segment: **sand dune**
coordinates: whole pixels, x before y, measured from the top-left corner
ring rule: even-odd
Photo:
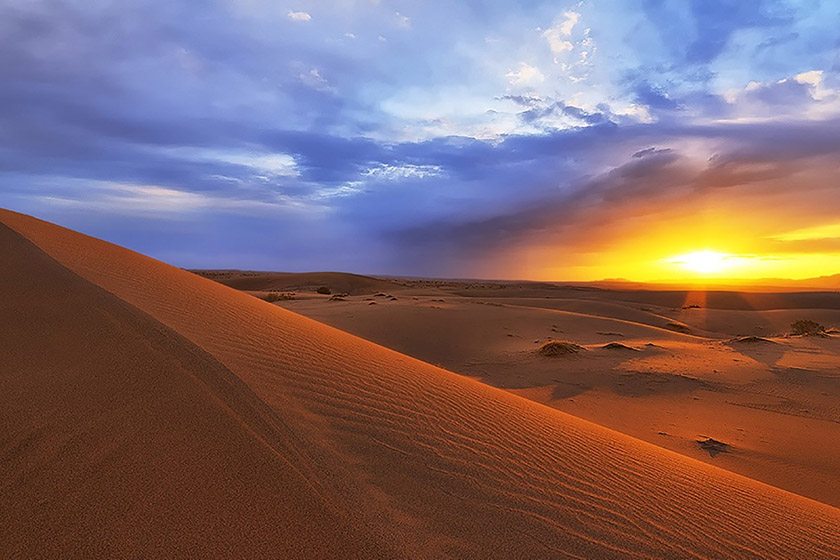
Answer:
[[[290,445],[287,431],[246,386],[213,357],[159,322],[64,268],[19,235],[0,224],[0,244],[3,248],[2,289],[2,318],[3,375],[0,379],[3,480],[0,531],[0,557],[118,557],[156,555],[204,556],[217,553],[254,555],[279,554],[333,555],[384,552],[332,505],[328,496],[306,473],[309,467]]]
[[[0,395],[0,445],[4,476],[0,516],[0,556],[203,556],[483,558],[833,558],[840,555],[840,511],[665,450],[378,346],[213,282],[106,243],[18,214],[2,211],[0,237],[4,266],[0,273],[4,326],[0,347],[6,353]]]
[[[637,307],[621,302],[622,292],[611,295],[617,301],[591,300],[592,291],[581,291],[580,299],[571,299],[571,292],[557,298],[551,288],[530,297],[503,297],[510,289],[496,290],[497,297],[466,297],[455,294],[459,287],[450,281],[450,292],[407,289],[411,296],[369,307],[366,298],[350,298],[340,305],[302,297],[282,306],[393,349],[663,447],[837,507],[840,502],[840,336],[795,338],[772,337],[789,329],[792,320],[805,317],[830,325],[840,323],[840,310],[793,309],[756,311],[650,306]],[[573,359],[545,360],[534,350],[549,339],[565,339],[588,348]],[[712,436],[733,444],[729,452],[713,458],[696,443],[703,436]],[[773,343],[761,345],[736,342],[754,334],[770,336]],[[624,343],[639,352],[622,352],[603,348],[610,343]],[[669,321],[687,325],[691,335],[664,328]]]

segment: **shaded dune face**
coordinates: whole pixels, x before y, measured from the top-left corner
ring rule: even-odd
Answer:
[[[0,271],[3,369],[0,379],[0,445],[4,476],[0,488],[0,557],[120,556],[175,555],[187,556],[271,554],[313,556],[386,552],[364,539],[364,532],[346,520],[314,478],[306,475],[306,461],[299,457],[287,432],[243,383],[215,359],[178,334],[113,295],[70,272],[6,226],[0,225],[3,267]]]
[[[0,274],[3,289],[15,295],[3,302],[3,348],[12,353],[2,377],[2,461],[12,483],[3,483],[0,555],[69,551],[92,556],[198,554],[245,556],[275,553],[287,557],[439,557],[592,558],[833,558],[840,555],[840,510],[717,469],[393,352],[207,280],[106,243],[14,213],[1,212],[0,220],[21,235],[3,229],[0,248],[8,265]]]

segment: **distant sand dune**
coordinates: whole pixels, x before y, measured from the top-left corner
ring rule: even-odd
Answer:
[[[5,210],[0,213],[0,243],[4,359],[0,390],[0,556],[205,556],[483,558],[835,558],[840,556],[840,511],[656,447],[375,345],[213,282],[115,246]]]
[[[227,271],[194,271],[198,274],[239,290],[250,291],[305,291],[314,292],[318,287],[325,286],[331,289],[332,293],[347,293],[352,295],[367,294],[372,294],[376,292],[393,290],[402,288],[397,283],[361,275],[335,272],[286,273],[268,272]]]

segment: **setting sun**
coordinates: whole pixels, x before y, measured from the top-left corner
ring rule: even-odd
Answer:
[[[721,272],[730,266],[730,261],[731,255],[715,251],[707,250],[702,250],[689,253],[675,257],[670,261],[685,269],[704,274],[712,274]]]

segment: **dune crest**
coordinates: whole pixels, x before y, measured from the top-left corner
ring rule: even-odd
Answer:
[[[750,558],[832,558],[840,555],[840,510],[771,487],[664,450],[375,345],[221,285],[110,244],[19,214],[2,210],[0,237],[4,264],[0,282],[6,293],[2,347],[12,352],[0,393],[3,467],[10,475],[2,488],[0,556],[71,553],[88,556],[277,555],[288,557],[365,557]]]

